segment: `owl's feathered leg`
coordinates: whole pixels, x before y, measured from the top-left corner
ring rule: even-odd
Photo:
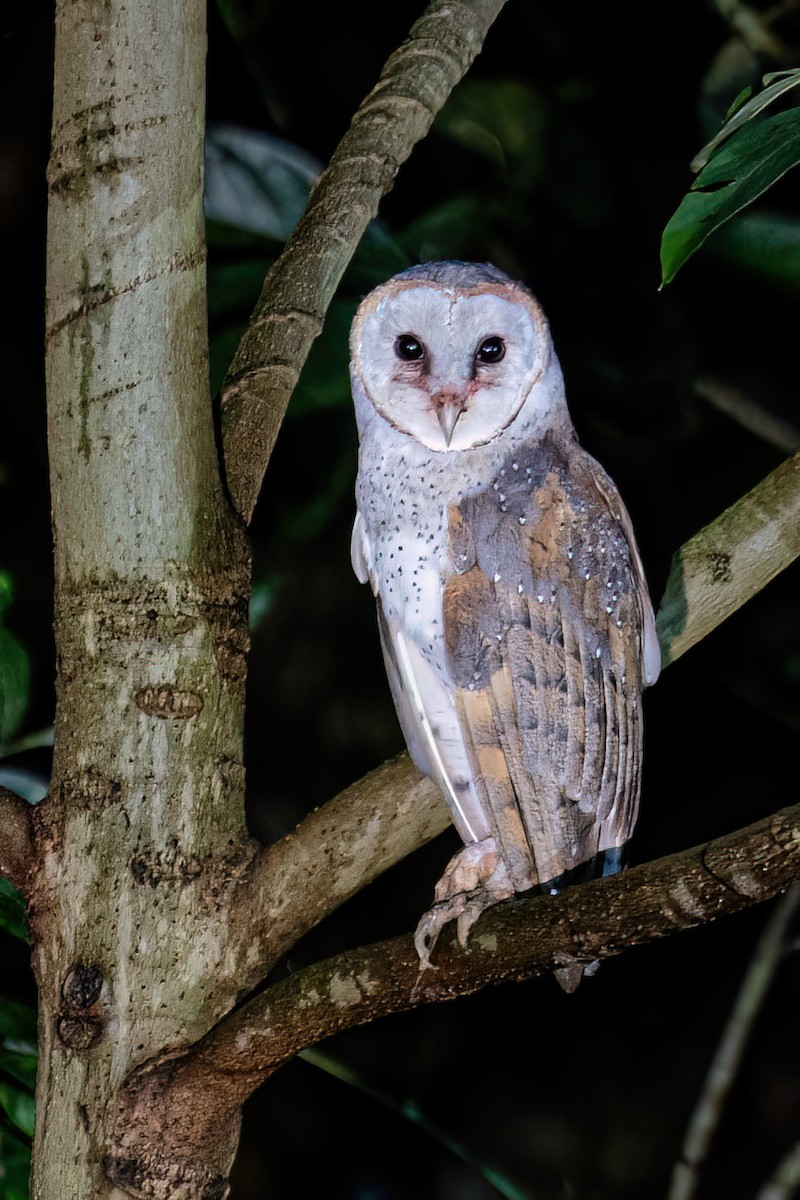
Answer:
[[[466,945],[469,932],[484,910],[503,900],[513,896],[515,891],[496,845],[495,839],[491,837],[466,846],[453,857],[435,888],[433,907],[422,917],[415,932],[414,941],[423,969],[431,966],[430,957],[441,930],[448,924],[456,920],[457,940],[462,947]]]

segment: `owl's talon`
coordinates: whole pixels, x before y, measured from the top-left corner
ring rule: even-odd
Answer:
[[[451,860],[436,887],[434,906],[421,918],[415,933],[414,942],[423,968],[432,966],[430,958],[441,930],[455,920],[457,942],[465,948],[470,931],[484,911],[495,904],[514,895],[514,889],[499,855],[493,838],[488,838],[481,842],[468,845]]]
[[[435,913],[432,911],[427,913],[421,919],[414,934],[414,945],[420,960],[420,970],[433,969],[433,965],[429,959],[434,949],[442,926],[435,922]]]

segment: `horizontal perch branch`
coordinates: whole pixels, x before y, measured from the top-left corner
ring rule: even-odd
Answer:
[[[233,504],[246,522],[251,519],[266,468],[289,401],[313,341],[318,336],[330,301],[369,221],[376,215],[380,199],[391,187],[397,171],[429,129],[434,118],[481,48],[487,32],[506,0],[433,0],[404,42],[387,60],[377,85],[360,106],[332,158],[315,185],[307,207],[284,250],[267,275],[258,303],[235,355],[222,394],[222,428],[226,473]]]
[[[628,873],[572,888],[557,896],[519,899],[495,907],[479,921],[464,952],[446,935],[435,955],[435,969],[422,971],[410,935],[351,951],[308,967],[264,992],[223,1021],[184,1055],[148,1064],[132,1076],[121,1097],[118,1142],[106,1165],[112,1178],[134,1176],[152,1186],[167,1177],[175,1181],[207,1157],[207,1145],[235,1121],[242,1102],[266,1078],[300,1050],[328,1036],[388,1014],[456,998],[495,983],[530,978],[573,962],[600,959],[741,910],[785,891],[800,874],[800,804],[710,843],[633,869]],[[203,1094],[202,1116],[198,1117],[197,1093]]]

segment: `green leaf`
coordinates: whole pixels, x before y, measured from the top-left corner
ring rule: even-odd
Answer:
[[[33,1096],[26,1090],[0,1079],[0,1108],[14,1127],[19,1130],[28,1137],[33,1137],[34,1127],[35,1104]]]
[[[694,172],[700,171],[714,155],[718,149],[733,133],[762,112],[772,103],[796,86],[800,85],[800,70],[793,70],[764,76],[763,83],[769,85],[751,99],[747,98],[752,89],[744,88],[735,99],[728,112],[728,119],[713,139],[707,143],[695,157],[690,165],[690,169]]]
[[[14,588],[12,576],[6,570],[0,570],[0,618],[3,616],[13,601],[14,595]]]
[[[35,1081],[38,1058],[36,1046],[28,1043],[9,1042],[0,1047],[0,1070],[5,1071],[17,1081],[33,1092]]]
[[[206,142],[205,207],[207,218],[282,241],[288,238],[305,207],[311,186],[321,169],[318,161],[299,146],[269,134],[234,125],[221,125],[210,127]]]
[[[543,101],[535,91],[523,83],[512,80],[468,80],[454,91],[437,118],[435,126],[436,130],[488,160],[503,171],[512,170],[516,181],[528,185],[540,172],[543,161],[542,142],[547,117]]]
[[[36,1012],[26,1005],[0,998],[0,1111],[14,1129],[29,1137],[33,1135],[34,1115],[34,1091],[37,1059],[36,1024]]]
[[[789,170],[800,162],[800,109],[793,109],[745,126],[735,133],[702,171],[668,223],[663,233],[661,249],[662,285],[670,282],[680,268],[714,231],[761,195]]]
[[[348,371],[349,355],[349,332],[357,304],[357,299],[348,300],[336,298],[328,308],[322,333],[313,345],[290,403],[289,417],[293,419],[322,408],[349,407],[351,403]]]
[[[0,926],[13,936],[22,940],[28,940],[28,933],[25,915],[25,904],[21,895],[8,880],[0,878]]]
[[[408,225],[402,236],[404,246],[421,261],[464,257],[472,245],[479,244],[488,223],[487,204],[479,196],[462,195],[453,197],[428,210]]]
[[[20,1136],[15,1136],[8,1130],[0,1127],[0,1200],[29,1200],[30,1149]]]
[[[726,114],[726,122],[736,114],[750,98],[753,94],[754,89],[752,85],[745,85],[737,95],[729,107]]]
[[[250,314],[263,284],[265,275],[271,260],[258,257],[240,261],[228,262],[210,266],[208,272],[208,310],[210,320],[232,312],[240,311],[247,319]]]
[[[4,742],[11,738],[19,727],[24,716],[29,697],[30,675],[29,660],[26,652],[13,634],[7,629],[0,625],[0,742]]]
[[[719,231],[709,249],[715,256],[760,282],[785,292],[800,294],[800,218],[768,211],[741,213]]]
[[[17,1042],[24,1041],[35,1045],[37,1029],[36,1013],[30,1006],[14,1001],[3,998],[0,1002],[0,1044],[7,1039]]]

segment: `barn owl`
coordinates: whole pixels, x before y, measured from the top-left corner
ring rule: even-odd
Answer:
[[[454,920],[461,944],[484,908],[535,886],[552,892],[583,875],[617,872],[638,811],[642,739],[641,691],[659,676],[660,656],[652,608],[629,516],[609,475],[579,446],[566,403],[563,380],[545,316],[529,290],[489,264],[435,262],[413,267],[370,292],[357,311],[351,333],[351,379],[360,443],[352,558],[355,575],[375,592],[383,657],[397,713],[412,760],[440,788],[465,847],[453,858],[435,889],[435,903],[418,924],[414,943],[425,967],[441,928]]]

